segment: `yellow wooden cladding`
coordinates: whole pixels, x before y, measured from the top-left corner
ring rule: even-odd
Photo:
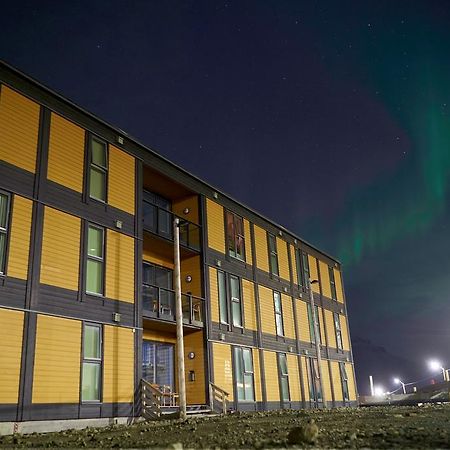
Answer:
[[[193,295],[198,297],[202,297],[202,279],[200,267],[201,265],[200,256],[190,256],[192,257],[182,259],[180,264],[181,270],[181,288],[183,293],[189,292]],[[191,276],[191,281],[189,282],[186,281],[187,276]]]
[[[122,402],[132,402],[134,395],[134,335],[133,330],[126,328],[105,325],[104,330],[104,350],[103,373],[103,402],[109,403]]]
[[[354,377],[353,365],[350,363],[345,363],[345,367],[348,380],[348,384],[350,401],[355,401],[357,397],[356,389],[356,385]]]
[[[301,356],[301,367],[303,382],[303,386],[305,398],[305,402],[310,400],[309,385],[308,371],[307,366],[307,362],[306,357]]]
[[[281,294],[282,300],[282,308],[283,318],[284,334],[287,338],[296,339],[295,328],[295,324],[292,305],[292,298],[285,294]]]
[[[159,330],[154,330],[144,329],[143,332],[143,339],[152,341],[175,344],[176,342],[176,335],[171,333],[165,332],[163,332]]]
[[[333,314],[332,312],[328,310],[324,310],[325,314],[325,321],[327,333],[328,341],[328,346],[330,347],[337,348],[336,334],[335,332],[334,319]]]
[[[52,285],[72,290],[78,290],[79,272],[80,234],[81,220],[78,218],[46,206],[45,206],[42,251],[40,282],[44,284]]]
[[[259,353],[258,349],[254,348],[252,349],[253,359],[254,382],[255,396],[255,401],[262,401],[262,395],[261,374],[259,357]]]
[[[313,280],[319,280],[319,276],[317,268],[317,260],[314,256],[308,255],[308,259],[310,274],[310,279]],[[320,287],[319,283],[312,284],[312,288],[313,292],[320,293]]]
[[[335,284],[336,288],[337,300],[342,303],[344,302],[343,285],[342,283],[341,272],[334,268],[334,272]]]
[[[0,309],[0,400],[0,404],[14,404],[18,403],[19,384],[20,376],[24,314],[23,312],[15,311],[4,309]]]
[[[81,322],[57,317],[38,315],[37,322],[36,341],[32,403],[78,403],[80,399],[79,393],[80,371],[81,331]]]
[[[296,258],[296,249],[294,246],[290,245],[289,244],[289,249],[291,257],[292,274],[293,278],[293,283],[298,284],[298,276]]]
[[[274,312],[274,308],[273,291],[263,286],[259,285],[258,287],[259,291],[259,295],[260,311],[262,326],[262,332],[271,334],[276,335],[275,319]]]
[[[346,316],[342,315],[339,315],[342,337],[343,345],[343,349],[347,351],[351,350],[350,349],[350,345],[348,329],[347,320]]]
[[[330,298],[332,297],[329,273],[329,266],[322,261],[319,261],[320,275],[322,291],[322,295],[326,296],[326,297]]]
[[[132,303],[134,302],[134,239],[128,236],[111,230],[107,230],[107,234],[106,241],[107,245],[106,256],[106,296],[110,298]]]
[[[287,244],[282,238],[276,237],[277,245],[278,260],[279,270],[279,274],[280,278],[290,281],[289,263],[288,258],[288,253]]]
[[[231,354],[231,346],[226,344],[213,343],[213,352],[212,350],[214,373],[214,384],[229,393],[228,400],[233,401],[233,376]]]
[[[251,265],[253,264],[252,253],[252,244],[250,227],[250,223],[247,219],[243,219],[244,225],[245,248],[246,258],[246,263]]]
[[[207,212],[207,224],[208,246],[213,249],[221,253],[225,254],[225,236],[224,213],[223,207],[209,199],[206,200]]]
[[[279,380],[277,360],[277,353],[270,351],[264,351],[264,357],[265,373],[266,383],[267,401],[280,401],[279,384]]]
[[[108,201],[109,205],[134,215],[135,213],[135,158],[110,144],[109,149],[109,161],[108,184]]]
[[[330,361],[332,374],[332,379],[333,387],[334,391],[335,401],[339,402],[343,401],[343,396],[341,380],[339,365],[340,364],[336,361]]]
[[[310,336],[308,316],[307,309],[307,304],[300,300],[296,300],[297,312],[297,320],[298,334],[300,341],[311,342]]]
[[[288,354],[287,355],[288,373],[289,379],[290,401],[298,402],[302,400],[298,365],[298,360],[296,355]]]
[[[173,258],[158,252],[158,242],[153,239],[151,239],[144,235],[143,250],[143,260],[147,262],[165,267],[173,270],[174,268]]]
[[[330,377],[328,360],[322,360],[322,381],[323,391],[324,401],[329,402],[333,401],[332,400],[332,395]]]
[[[1,84],[0,97],[0,154],[1,160],[30,172],[34,173],[36,169],[37,148],[40,110],[40,106],[34,102]]]
[[[200,224],[199,220],[199,216],[198,195],[194,195],[178,199],[172,202],[172,212],[180,217],[196,224]],[[188,212],[184,211],[188,210]]]
[[[219,321],[219,309],[218,286],[217,271],[215,268],[209,267],[209,274],[210,296],[210,301],[211,321],[218,323]]]
[[[27,279],[30,246],[32,211],[33,202],[15,194],[13,202],[11,231],[7,271],[9,276],[25,280]]]
[[[244,310],[245,328],[252,330],[257,330],[256,305],[255,301],[254,286],[253,282],[249,281],[245,279],[242,279],[243,298],[244,306]]]
[[[56,114],[52,112],[51,119],[49,142],[48,169],[47,179],[48,179],[71,189],[77,192],[81,193],[83,189],[84,155],[85,151],[85,130]]]
[[[266,272],[269,272],[269,260],[268,251],[267,234],[265,230],[254,224],[255,245],[256,253],[256,264],[258,268]]]
[[[184,337],[185,367],[186,379],[186,395],[188,404],[205,404],[206,400],[205,395],[205,367],[203,330],[198,332],[187,334]],[[195,374],[195,381],[190,381],[189,375],[192,370]],[[189,360],[188,355],[191,352],[195,353],[195,357]]]
[[[326,337],[325,332],[325,326],[323,313],[323,309],[320,307],[318,307],[319,322],[320,330],[321,341],[322,345],[327,345]]]

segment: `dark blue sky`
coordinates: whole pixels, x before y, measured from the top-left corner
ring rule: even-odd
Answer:
[[[128,132],[150,147],[295,232],[343,261],[352,335],[367,338],[422,365],[429,356],[437,356],[450,365],[449,342],[450,246],[448,194],[450,169],[450,6],[449,1],[167,1],[13,2],[3,6],[0,31],[0,57],[90,111]]]

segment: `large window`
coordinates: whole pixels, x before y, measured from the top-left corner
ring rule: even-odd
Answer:
[[[82,380],[81,398],[83,402],[100,401],[101,366],[102,356],[102,347],[101,326],[92,324],[84,324],[83,349]]]
[[[340,318],[338,313],[333,313],[334,321],[336,336],[337,348],[341,350],[343,350],[342,332],[341,329]]]
[[[231,303],[231,310],[232,314],[233,326],[238,327],[243,327],[242,318],[242,305],[240,285],[240,281],[238,277],[230,275],[230,281]]]
[[[107,181],[108,163],[107,144],[95,137],[91,137],[90,144],[90,156],[89,179],[89,197],[106,203]]]
[[[310,334],[310,338],[312,343],[315,343],[315,330],[314,321],[318,322],[317,323],[317,329],[319,336],[319,341],[322,345],[322,340],[320,328],[319,311],[318,307],[319,306],[315,305],[315,318],[312,312],[311,306],[308,302],[307,308],[308,314],[308,318]]]
[[[307,364],[308,380],[310,399],[316,402],[322,402],[323,400],[321,383],[317,359],[311,358],[306,358]]]
[[[143,265],[143,305],[145,310],[157,312],[159,306],[159,312],[162,314],[172,315],[175,309],[174,304],[173,279],[173,271],[164,267],[144,262]]]
[[[229,319],[228,304],[227,297],[226,280],[225,273],[221,271],[218,271],[218,287],[219,305],[220,323],[228,325],[229,323]]]
[[[6,270],[6,250],[8,238],[8,227],[9,207],[10,199],[9,195],[0,192],[0,274],[4,274]]]
[[[238,401],[254,401],[254,377],[252,355],[252,350],[247,348],[238,347],[234,347],[234,367],[237,396]]]
[[[332,299],[335,300],[337,299],[336,291],[336,287],[335,280],[334,271],[332,267],[329,267],[329,272],[330,286]]]
[[[282,307],[281,295],[279,292],[275,291],[273,292],[274,304],[275,321],[276,327],[276,334],[279,336],[284,336],[284,328],[283,324]]]
[[[269,258],[270,268],[271,274],[278,276],[279,275],[278,262],[277,248],[276,241],[276,237],[273,235],[269,233],[268,236],[268,242]]]
[[[231,212],[227,211],[226,214],[227,241],[228,249],[228,254],[233,257],[237,258],[244,261],[245,259],[245,244],[244,231],[243,218]]]
[[[144,191],[143,198],[143,220],[144,228],[166,237],[172,238],[173,233],[172,226],[172,213],[171,215],[172,206],[171,201],[153,192],[148,191]]]
[[[349,401],[349,396],[348,377],[346,371],[345,363],[341,362],[340,361],[339,365],[341,380],[342,385],[343,397],[344,401]]]
[[[230,325],[230,316],[233,327],[242,328],[243,326],[243,316],[242,311],[243,307],[242,302],[242,296],[241,292],[240,279],[234,275],[228,274],[228,277],[223,271],[218,271],[218,286],[219,308],[220,322],[226,325]]]
[[[93,225],[89,225],[88,230],[86,272],[86,292],[91,294],[104,295],[104,229]]]
[[[307,253],[301,251],[302,271],[303,285],[305,288],[309,288],[310,273],[309,262]]]
[[[174,352],[175,346],[172,344],[143,340],[142,347],[142,378],[150,383],[170,387],[173,392],[175,389],[175,361]]]
[[[278,353],[279,377],[280,386],[281,400],[285,402],[290,402],[289,384],[288,369],[287,362],[287,358],[285,353]]]

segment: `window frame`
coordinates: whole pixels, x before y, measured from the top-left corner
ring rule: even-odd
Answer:
[[[101,138],[96,135],[89,133],[88,138],[88,147],[87,170],[86,178],[87,180],[87,199],[104,204],[108,204],[108,191],[109,169],[109,145],[107,141]],[[104,187],[105,199],[100,199],[96,197],[91,195],[91,170],[95,170],[104,174]],[[93,142],[94,140],[103,145],[105,150],[105,165],[104,167],[94,162],[93,161]]]
[[[342,351],[344,350],[343,345],[342,329],[340,321],[340,315],[334,311],[333,315],[333,319],[335,330],[336,341],[337,349]]]
[[[310,271],[308,255],[305,251],[301,251],[301,258],[302,274],[303,286],[305,290],[309,289]]]
[[[318,369],[318,363],[317,358],[308,357],[306,358],[307,364],[307,369],[308,383],[310,398],[310,402],[315,402],[313,403],[319,404],[323,403],[323,390],[322,383],[320,377],[320,373]]]
[[[105,297],[106,283],[105,284],[106,270],[106,228],[89,222],[86,225],[86,236],[85,243],[86,247],[85,256],[85,262],[84,293],[88,295],[99,297]],[[90,260],[100,262],[102,266],[101,293],[99,293],[88,291],[87,284],[88,286],[88,261]],[[94,255],[89,255],[89,229],[91,228],[103,231],[102,232],[102,257],[98,257]]]
[[[246,250],[245,237],[244,218],[241,216],[229,210],[225,210],[225,231],[227,252],[227,256],[228,256],[242,262],[246,262]],[[239,239],[242,239],[242,255],[237,254],[238,243]],[[235,225],[239,221],[241,224],[242,235],[237,232],[238,227]],[[231,218],[233,228],[231,233],[229,233],[229,218]],[[230,248],[230,244],[233,244],[234,250]]]
[[[277,353],[278,372],[279,376],[280,401],[283,403],[286,403],[291,401],[290,391],[289,374],[288,361],[286,353]],[[283,390],[282,385],[284,379],[287,384],[287,392],[288,398],[283,398]],[[282,367],[282,360],[284,357],[286,369],[286,373],[283,372]]]
[[[330,286],[331,296],[332,300],[338,301],[337,300],[337,295],[335,278],[334,271],[333,267],[328,266],[329,274]]]
[[[279,291],[273,290],[273,296],[274,314],[275,322],[276,336],[279,337],[285,337],[284,330],[283,310],[281,293]],[[277,317],[281,318],[280,319],[281,325],[281,334],[278,325]],[[276,297],[278,296],[279,304],[279,311],[277,311],[277,301]]]
[[[232,346],[233,362],[233,384],[235,388],[235,398],[237,403],[252,403],[256,402],[255,389],[254,365],[252,348],[239,346]],[[242,399],[239,398],[239,393],[237,383],[237,369],[238,367],[236,359],[239,358],[240,366],[242,369],[242,374],[241,372],[243,383],[244,381],[243,388],[244,398]],[[246,396],[245,382],[246,376],[251,377],[252,391],[252,399],[247,399]],[[245,350],[250,356],[251,366],[251,370],[247,370],[245,363],[244,352]]]
[[[9,243],[11,232],[11,221],[12,201],[13,197],[10,193],[2,190],[0,190],[0,195],[5,196],[6,198],[6,211],[5,218],[6,218],[5,222],[6,228],[0,228],[0,234],[3,234],[5,236],[4,241],[4,247],[3,260],[0,260],[0,277],[3,277],[7,275],[8,258],[9,250]]]
[[[315,308],[315,318],[313,312],[312,314],[311,304],[307,302],[307,312],[308,318],[311,343],[315,344],[315,326],[314,319],[316,319],[317,323],[317,328],[319,336],[319,341],[320,345],[323,345],[322,338],[320,323],[319,314],[319,306],[315,304],[314,306]]]
[[[271,276],[279,277],[279,266],[278,257],[277,244],[277,240],[275,235],[267,231],[268,259],[269,257],[269,268]],[[275,268],[272,262],[272,257],[274,257],[274,261],[276,261],[276,266]],[[272,249],[271,243],[273,239],[273,247]]]
[[[343,400],[345,403],[350,402],[350,395],[348,383],[348,376],[344,362],[339,362],[339,368],[341,381],[343,397]]]
[[[229,291],[229,295],[231,315],[230,316],[231,321],[230,321],[233,328],[244,329],[243,301],[242,297],[241,278],[235,275],[229,274],[229,282],[230,286]],[[234,315],[234,311],[233,304],[238,304],[240,313],[240,325],[236,325],[234,319],[235,319]],[[232,293],[231,282],[232,279],[235,279],[239,294],[239,298],[233,297]]]
[[[227,279],[227,274],[221,270],[217,270],[217,277],[218,295],[219,317],[219,321],[221,325],[225,325],[226,327],[230,327],[230,315],[228,298]],[[221,293],[221,290],[220,276],[223,276],[223,282],[224,292]],[[224,302],[225,308],[222,308],[221,297]]]
[[[243,334],[245,327],[244,302],[241,277],[218,269],[217,270],[217,284],[218,296],[217,296],[219,311],[219,327],[227,329],[229,331],[233,331],[233,329],[240,330]],[[221,294],[220,289],[219,274],[223,274],[224,280],[224,286],[225,290],[224,297],[226,309],[225,312],[221,305]],[[235,316],[233,309],[233,304],[239,304],[240,325],[234,323]],[[235,279],[239,297],[234,297],[232,294],[232,279]],[[226,311],[226,319],[224,316]]]
[[[103,397],[103,365],[104,347],[103,327],[101,324],[89,322],[83,322],[82,335],[81,360],[80,381],[80,403],[85,404],[97,404],[102,403]],[[98,399],[90,400],[83,400],[83,385],[84,381],[83,370],[85,364],[97,365],[99,367],[98,390]],[[99,330],[99,346],[100,358],[91,358],[85,357],[86,327],[91,327]]]

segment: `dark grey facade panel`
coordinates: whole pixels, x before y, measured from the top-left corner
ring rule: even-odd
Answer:
[[[0,306],[18,308],[25,308],[26,291],[27,283],[25,280],[21,280],[16,278],[6,276],[4,277],[0,277]]]
[[[247,329],[242,332],[238,331],[230,331],[222,329],[218,323],[212,321],[211,333],[210,340],[221,341],[221,335],[223,334],[225,338],[224,343],[231,344],[256,347],[258,342],[257,336],[257,332],[252,330]]]
[[[253,270],[252,266],[248,264],[229,257],[213,249],[209,248],[204,249],[206,256],[206,264],[219,270],[223,270],[224,271],[240,277],[253,281]],[[217,264],[217,261],[220,261],[220,268]]]
[[[18,408],[18,404],[1,404],[0,402],[0,422],[18,421],[17,420]]]
[[[0,172],[1,188],[19,195],[30,198],[33,196],[34,182],[34,174],[10,164],[0,159]]]

